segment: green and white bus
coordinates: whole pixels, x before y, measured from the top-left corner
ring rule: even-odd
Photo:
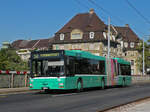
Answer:
[[[50,50],[48,51],[35,51],[31,52],[31,56],[30,61],[31,68],[30,73],[31,71],[30,85],[30,89],[33,90],[37,89],[40,90],[64,90],[75,89],[79,91],[83,90],[84,88],[99,87],[103,88],[103,89],[107,86],[111,86],[118,85],[123,86],[130,85],[131,83],[131,71],[130,62],[128,62],[122,59],[118,58],[109,59],[109,60],[104,57],[94,55],[88,52],[83,51],[79,50]]]

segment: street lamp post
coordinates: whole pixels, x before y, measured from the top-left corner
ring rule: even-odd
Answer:
[[[110,18],[108,18],[108,48],[107,57],[109,60],[110,56]]]
[[[144,48],[145,50],[144,45],[144,38],[143,41],[143,76],[145,73],[145,66],[144,55],[145,57],[144,52]]]

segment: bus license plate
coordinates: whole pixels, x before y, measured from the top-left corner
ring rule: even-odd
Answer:
[[[47,88],[47,87],[43,87],[44,90],[49,88]]]

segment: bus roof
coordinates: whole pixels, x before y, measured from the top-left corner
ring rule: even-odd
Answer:
[[[105,57],[99,56],[97,56],[89,52],[78,50],[65,50],[65,55],[72,56],[85,58],[99,60],[105,60]]]
[[[30,58],[35,59],[40,59],[38,58],[42,59],[45,58],[46,59],[51,57],[52,59],[54,56],[55,55],[53,54],[60,53],[62,54],[64,51],[64,55],[78,57],[90,59],[101,60],[105,60],[105,57],[99,56],[97,56],[91,53],[86,51],[76,50],[46,50],[44,51],[32,51],[31,53],[32,57]],[[55,57],[59,57],[57,56],[55,56]]]
[[[126,64],[130,65],[130,62],[125,60],[121,58],[114,58],[112,59],[116,59],[118,63],[122,64]]]

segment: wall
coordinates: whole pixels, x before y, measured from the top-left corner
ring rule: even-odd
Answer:
[[[12,74],[14,75],[10,74],[9,75],[7,74],[0,74],[0,88],[10,88],[21,87],[25,87],[29,86],[29,76],[27,75],[22,75]],[[133,84],[140,83],[145,83],[149,82],[150,84],[150,75],[145,75],[143,76],[139,75],[136,75],[132,76],[132,82]]]
[[[145,83],[149,82],[150,84],[150,75],[143,75],[145,76],[139,75],[133,75],[132,77],[132,81],[133,85],[135,83]]]
[[[23,87],[27,87],[29,84],[29,77],[26,73],[26,75],[20,74],[22,75],[14,74],[0,74],[0,88],[8,88]]]

